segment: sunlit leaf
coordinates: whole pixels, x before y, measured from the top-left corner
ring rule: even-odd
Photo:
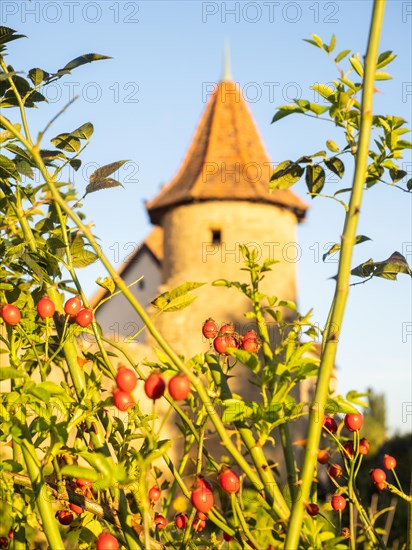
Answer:
[[[316,165],[308,164],[306,167],[306,172],[305,177],[306,183],[310,193],[320,193],[324,185],[325,181],[325,171],[320,165]]]
[[[270,179],[270,189],[286,189],[290,187],[300,179],[305,169],[298,164],[291,161],[284,161],[277,166],[272,175]]]
[[[342,178],[344,174],[345,167],[342,161],[337,157],[332,157],[328,159],[325,159],[325,165],[334,173],[340,178]]]

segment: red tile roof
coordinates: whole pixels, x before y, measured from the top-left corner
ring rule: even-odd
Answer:
[[[246,200],[276,204],[290,209],[295,212],[299,220],[304,218],[307,206],[292,190],[276,190],[269,193],[269,180],[274,168],[267,155],[252,116],[237,84],[230,81],[222,81],[216,88],[206,107],[186,156],[177,174],[169,184],[165,186],[155,198],[146,204],[152,223],[160,224],[163,213],[170,208],[185,203],[208,200]]]

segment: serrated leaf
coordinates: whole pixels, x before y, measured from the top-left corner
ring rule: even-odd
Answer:
[[[339,150],[340,150],[338,146],[333,140],[329,139],[326,143],[327,148],[332,152],[339,152]]]
[[[21,174],[33,180],[34,178],[34,173],[32,168],[30,164],[25,160],[17,160],[16,163],[16,168],[20,174]]]
[[[90,184],[94,183],[94,182],[103,178],[106,178],[114,172],[118,170],[121,166],[125,164],[129,160],[120,160],[101,167],[96,170],[90,176],[89,180]]]
[[[278,307],[282,307],[295,311],[297,311],[297,308],[296,303],[290,300],[280,300],[277,305]]]
[[[222,405],[224,409],[222,417],[222,422],[225,424],[230,424],[234,422],[243,420],[252,416],[253,412],[253,408],[247,405],[244,401],[237,399],[231,398],[233,399],[227,399],[222,402]]]
[[[10,28],[4,26],[0,26],[0,44],[3,45],[14,40],[26,37],[25,35],[15,35],[16,31]]]
[[[94,131],[93,123],[87,122],[72,132],[71,135],[80,139],[89,139],[93,133]]]
[[[401,180],[406,176],[409,174],[406,171],[395,168],[391,168],[389,171],[390,176],[393,182],[397,182]]]
[[[123,187],[122,183],[118,181],[111,178],[101,178],[96,180],[95,180],[91,183],[89,183],[86,187],[86,194],[87,194],[98,191],[104,189],[112,188],[120,186]]]
[[[323,42],[321,38],[317,35],[315,34],[311,34],[311,36],[313,40],[319,48],[322,48],[323,44]]]
[[[329,46],[329,53],[333,51],[336,45],[336,37],[333,33],[331,39]]]
[[[28,77],[32,82],[35,86],[38,86],[42,81],[47,79],[49,77],[49,73],[46,72],[39,68],[31,68],[28,73]]]
[[[273,117],[271,122],[273,123],[278,121],[285,117],[295,113],[302,113],[304,112],[299,106],[295,105],[285,105],[278,107],[278,111],[276,113]]]
[[[115,284],[112,278],[106,277],[103,280],[99,277],[96,281],[97,284],[108,291],[111,295],[115,290]]]
[[[324,84],[317,83],[313,85],[312,84],[311,89],[312,89],[318,93],[327,100],[332,101],[335,94],[335,90],[334,90],[330,87]]]
[[[41,382],[35,387],[43,389],[51,395],[59,395],[64,394],[66,393],[64,389],[60,386],[54,382],[50,381],[43,381],[45,382]]]
[[[164,292],[154,300],[151,303],[154,307],[163,311],[175,311],[183,309],[192,303],[196,298],[196,296],[187,295],[189,292],[204,285],[205,283],[188,282],[170,291]]]
[[[48,391],[40,386],[41,385],[35,385],[37,386],[30,387],[27,389],[27,393],[38,399],[44,403],[46,403],[46,404],[50,402],[50,395]]]
[[[272,175],[270,179],[270,189],[286,189],[290,187],[300,179],[305,169],[298,164],[291,161],[284,161],[277,166]]]
[[[340,395],[331,398],[327,398],[325,406],[325,414],[334,414],[338,413],[351,414],[357,414],[358,410],[354,406],[349,403]]]
[[[373,275],[387,279],[394,280],[396,279],[398,273],[403,273],[412,276],[412,272],[404,256],[396,251],[386,260],[382,262],[378,262],[374,264],[375,268]]]
[[[376,68],[378,69],[383,67],[387,65],[394,60],[397,56],[391,51],[386,51],[381,53],[378,57]]]
[[[363,77],[364,73],[364,69],[359,59],[358,58],[353,56],[349,60],[353,68],[357,74],[361,77]]]
[[[79,169],[82,163],[82,162],[80,159],[76,158],[75,159],[71,159],[69,162],[70,166],[76,171]]]
[[[0,369],[0,381],[9,380],[7,379],[25,378],[27,375],[14,368],[10,367],[3,367],[1,368]]]
[[[95,61],[108,59],[112,59],[112,57],[94,53],[88,53],[90,54],[85,54],[74,59],[69,62],[61,69],[59,69],[58,74],[69,74],[72,70],[81,66]]]
[[[70,152],[78,152],[81,146],[81,142],[79,138],[73,136],[69,133],[63,133],[51,139],[51,143],[59,149]]]
[[[392,79],[392,77],[389,73],[380,71],[376,71],[375,74],[375,79],[376,81],[380,81]]]
[[[5,145],[6,149],[13,153],[18,157],[25,160],[32,165],[34,165],[33,159],[32,158],[30,154],[27,150],[23,149],[14,143],[9,143]]]
[[[70,245],[70,250],[73,266],[79,268],[86,267],[90,265],[96,261],[98,257],[95,253],[85,248],[84,240],[81,236],[77,236]]]
[[[345,168],[343,162],[337,157],[332,157],[328,159],[325,159],[325,164],[329,169],[330,170],[340,178],[342,178],[343,177]]]
[[[346,399],[352,403],[353,403],[359,406],[366,408],[370,405],[368,402],[361,399],[359,398],[364,397],[366,397],[370,394],[366,393],[360,393],[354,390],[350,391],[346,394]]]
[[[308,43],[317,47],[318,47],[318,45],[314,40],[310,39],[304,39],[302,40]]]
[[[324,185],[325,181],[325,171],[320,165],[316,165],[308,164],[306,167],[306,172],[305,177],[306,183],[310,193],[320,193]]]
[[[412,190],[412,178],[410,178],[407,182],[406,187],[407,185],[407,188],[409,191]]]
[[[59,159],[66,160],[67,158],[65,154],[63,152],[54,150],[40,150],[40,154],[42,158],[46,165],[50,165],[50,163],[54,160]]]
[[[18,171],[14,162],[4,155],[0,154],[0,177],[5,179],[12,178],[16,180],[20,180],[20,176]]]
[[[97,481],[100,479],[100,475],[96,471],[89,468],[84,467],[75,465],[66,465],[61,468],[61,474],[75,478],[87,479],[91,481]]]
[[[371,276],[374,270],[374,263],[372,259],[370,259],[351,270],[351,274],[362,278],[366,278]]]
[[[397,146],[396,149],[403,149],[407,148],[410,149],[412,148],[412,142],[407,140],[400,140],[397,142]]]
[[[344,50],[338,54],[335,59],[336,64],[337,63],[339,62],[349,54],[351,50]]]
[[[216,286],[227,287],[229,288],[231,285],[231,284],[228,280],[224,279],[218,279],[212,282],[212,286]]]
[[[253,373],[257,373],[261,370],[261,365],[257,354],[251,353],[247,351],[239,349],[232,348],[228,348],[228,351],[231,356],[234,357],[249,368]]]

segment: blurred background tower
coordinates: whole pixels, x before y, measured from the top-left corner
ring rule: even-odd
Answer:
[[[155,229],[119,270],[128,284],[143,275],[144,279],[132,288],[145,307],[156,295],[180,285],[186,281],[209,283],[219,278],[247,281],[238,244],[246,244],[256,250],[260,261],[269,258],[279,261],[266,276],[262,285],[262,291],[285,300],[297,300],[296,263],[299,253],[296,235],[297,224],[304,219],[307,205],[290,190],[276,190],[269,193],[269,181],[274,168],[265,150],[252,116],[238,86],[231,78],[227,63],[223,79],[215,88],[207,104],[185,158],[176,176],[146,205],[150,219]],[[156,321],[158,328],[179,353],[189,357],[206,349],[201,333],[202,322],[211,316],[218,322],[233,321],[241,333],[251,325],[243,315],[249,308],[248,302],[237,290],[211,286],[207,284],[196,291],[198,298],[190,307],[178,312],[162,314]],[[97,319],[106,334],[117,333],[125,338],[136,332],[140,321],[122,296],[117,296],[98,309]],[[104,294],[103,290],[94,297],[94,305]],[[144,337],[140,336],[135,341],[144,342]]]

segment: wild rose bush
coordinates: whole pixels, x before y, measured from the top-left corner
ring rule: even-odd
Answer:
[[[74,59],[54,74],[35,67],[24,77],[4,60],[7,44],[20,37],[15,30],[0,27],[1,151],[0,159],[1,265],[0,285],[2,385],[0,440],[4,457],[0,466],[2,523],[1,548],[27,548],[130,548],[325,548],[386,547],[386,536],[376,521],[387,509],[371,515],[367,503],[361,503],[356,483],[363,457],[370,452],[366,434],[362,434],[364,395],[352,390],[346,397],[332,394],[329,386],[348,287],[352,247],[368,237],[355,235],[362,190],[389,178],[395,186],[405,175],[397,163],[411,143],[403,139],[405,120],[395,116],[362,116],[371,105],[374,80],[388,78],[382,69],[395,58],[391,51],[377,55],[377,35],[372,32],[365,66],[358,55],[350,55],[347,69],[341,68],[351,50],[334,54],[335,37],[327,44],[314,34],[308,41],[334,58],[339,74],[332,87],[318,83],[314,88],[327,102],[323,106],[302,99],[278,108],[274,122],[291,114],[327,115],[342,131],[344,147],[328,139],[324,150],[279,164],[271,179],[272,188],[285,189],[304,176],[311,196],[321,195],[328,170],[343,178],[345,154],[355,159],[354,182],[347,203],[339,198],[345,210],[344,238],[328,252],[341,251],[337,288],[326,328],[320,330],[307,314],[298,313],[294,303],[261,293],[259,285],[266,272],[277,267],[269,260],[259,264],[253,251],[240,247],[250,283],[220,280],[213,284],[239,289],[251,302],[246,316],[257,328],[240,335],[228,321],[208,319],[199,329],[210,343],[186,361],[159,334],[149,316],[103,254],[80,209],[82,204],[74,185],[63,180],[66,167],[80,168],[81,154],[94,134],[90,121],[71,132],[59,134],[43,145],[53,120],[33,140],[25,112],[46,100],[40,90],[86,63],[105,59],[101,54],[88,54]],[[78,270],[98,260],[106,272],[97,282],[111,294],[123,293],[156,341],[156,360],[146,362],[150,372],[146,376],[128,348],[108,340],[102,333],[76,274]],[[398,273],[412,274],[404,258],[397,252],[384,262],[366,262],[351,270],[354,276],[395,279]],[[371,473],[371,482],[381,491],[388,491],[411,504],[396,475],[396,457],[387,456]],[[178,416],[182,442],[179,460],[172,461],[168,454],[176,442],[165,437],[168,415],[160,418],[155,403],[165,399]],[[259,388],[259,398],[251,403],[231,390],[231,371],[237,361],[249,368],[251,383]],[[157,298],[153,303],[164,315],[189,304],[189,293],[200,285],[191,281]],[[121,184],[112,177],[124,160],[101,167],[91,175],[86,194]],[[298,468],[291,433],[295,421],[303,417],[309,426],[303,469]],[[288,481],[284,486],[266,452],[276,432]],[[295,387],[311,379],[317,386],[312,403],[300,403],[291,395]],[[220,439],[226,456],[222,462],[208,450],[207,431],[211,427]],[[152,414],[144,414],[135,396],[138,385],[153,405]],[[318,499],[318,476],[329,480],[327,501]],[[268,319],[277,324],[277,341],[269,338]],[[372,29],[380,26],[382,14],[375,8]],[[84,335],[94,338],[95,352],[84,342]],[[370,131],[374,132],[376,150],[369,149]],[[314,343],[322,339],[320,355]]]

